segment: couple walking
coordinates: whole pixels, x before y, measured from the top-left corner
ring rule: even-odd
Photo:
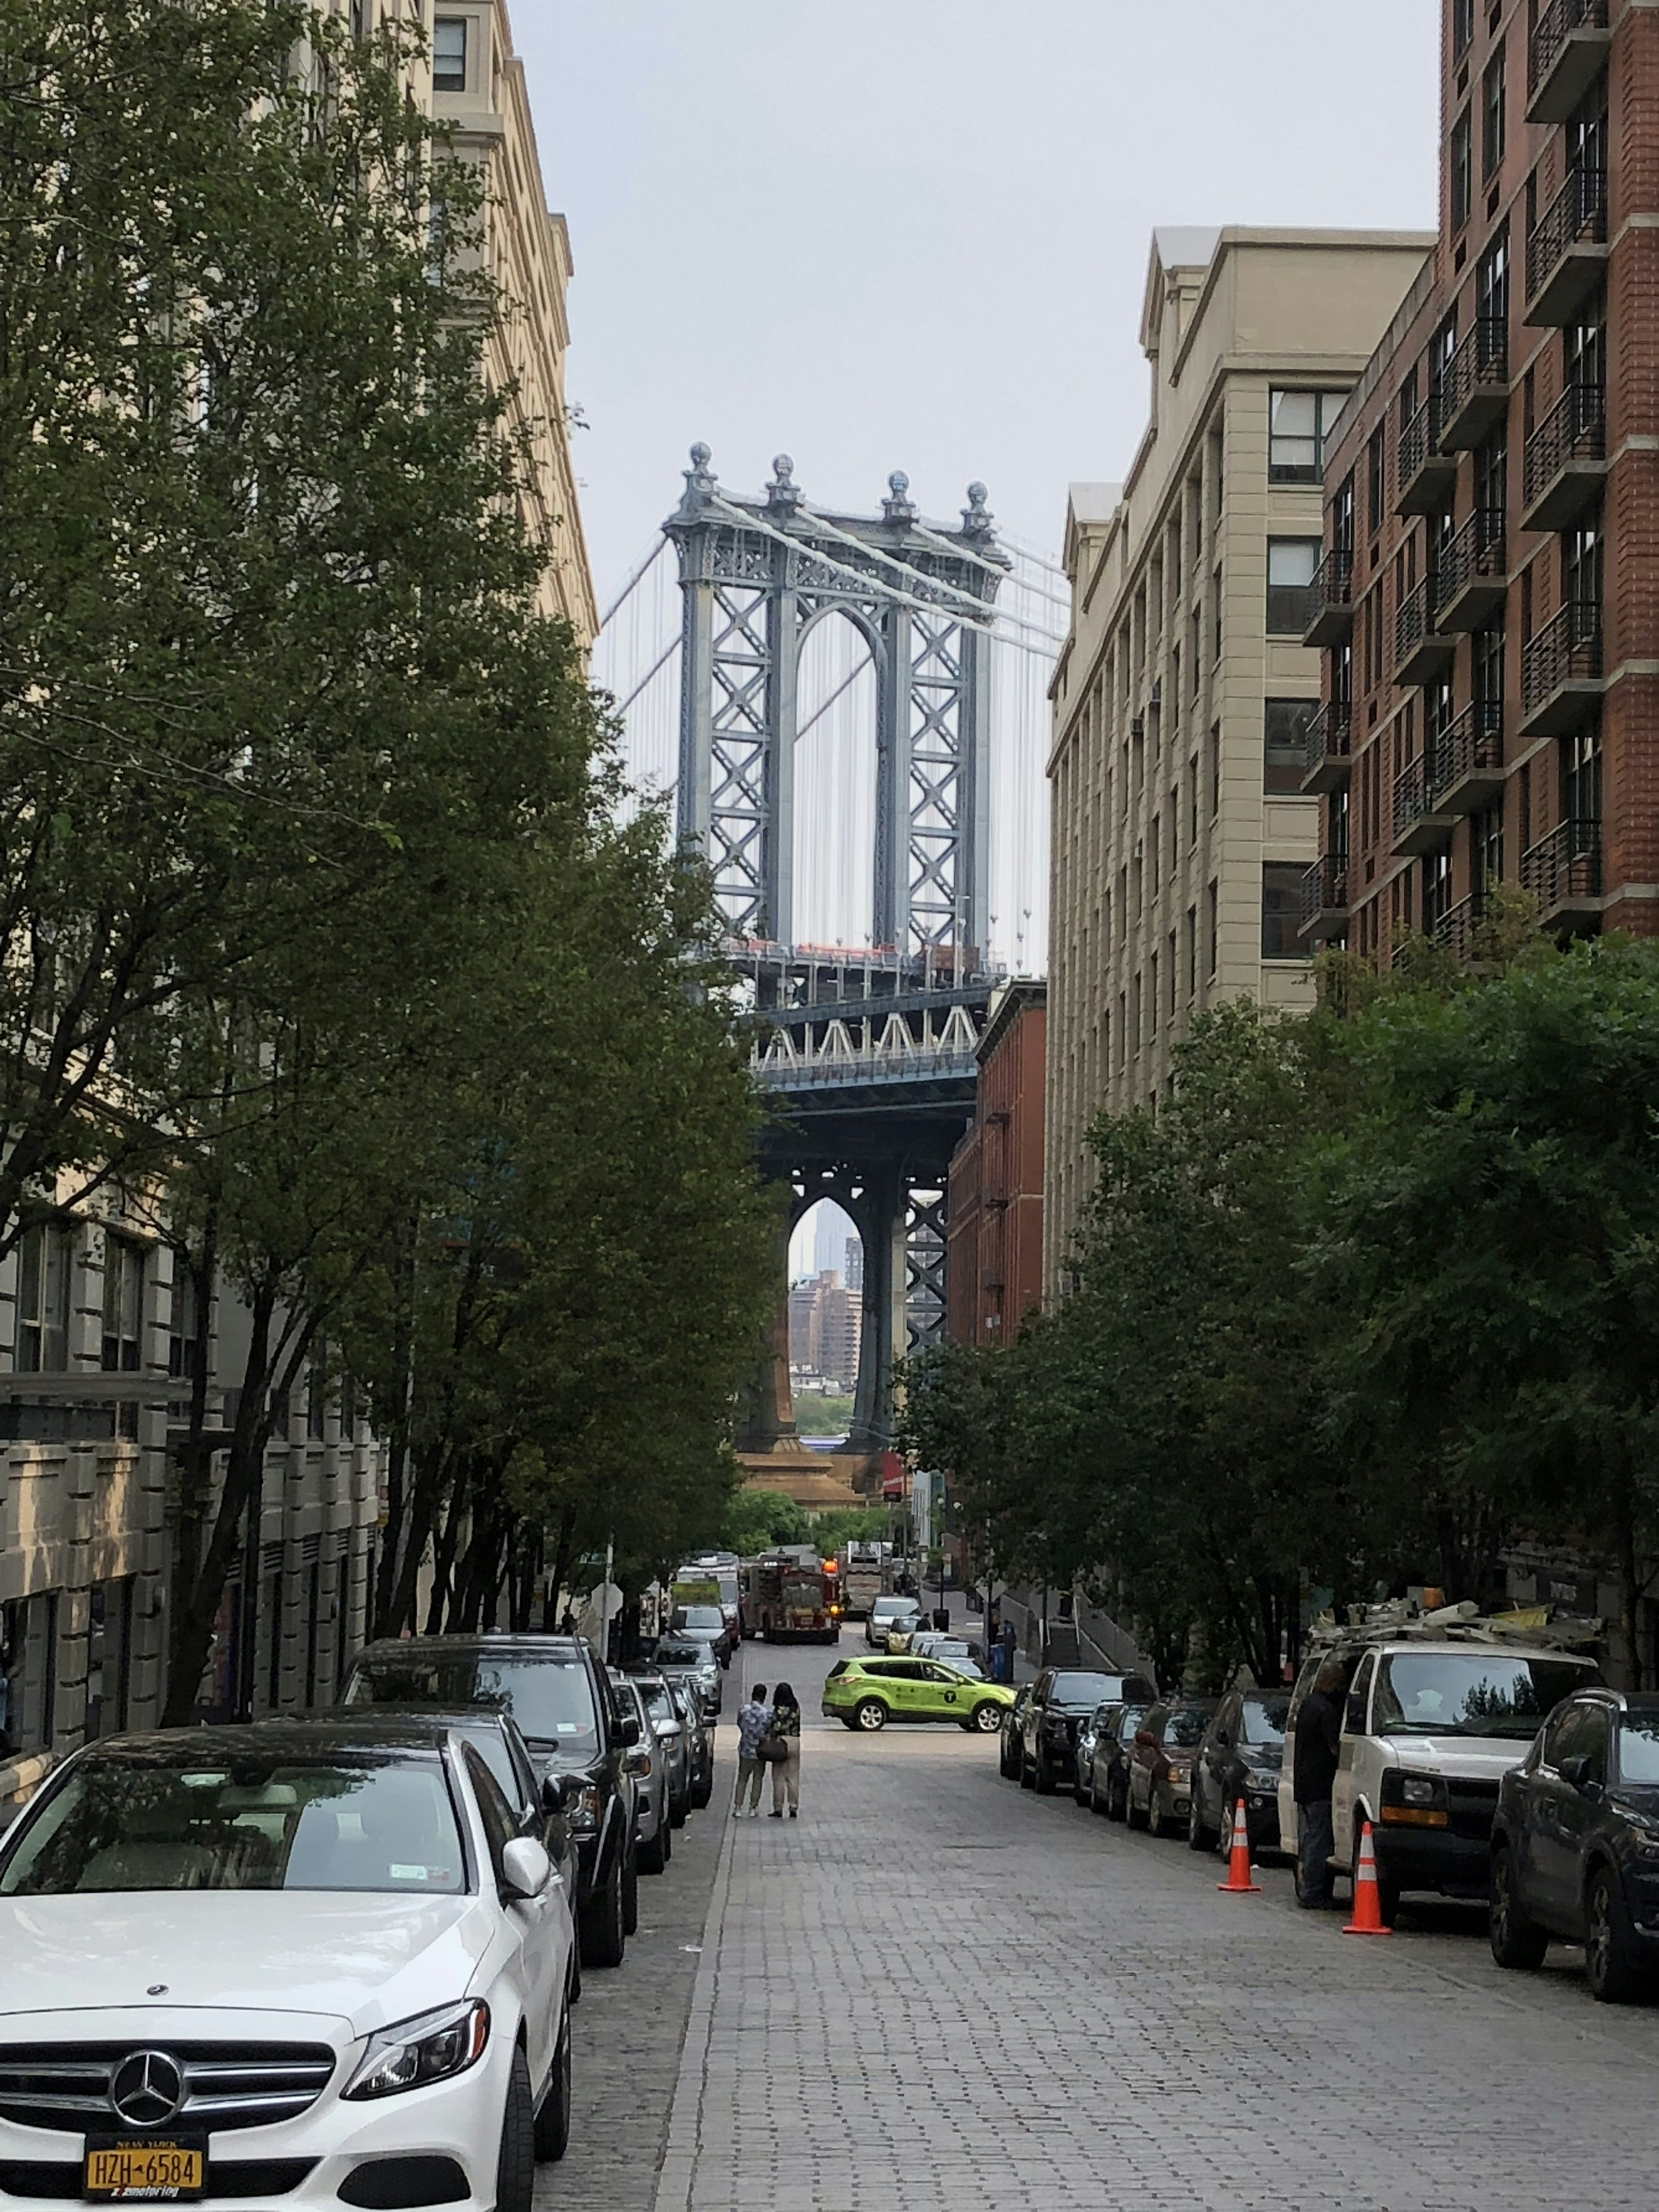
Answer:
[[[763,1767],[770,1764],[772,1777],[772,1807],[769,1817],[781,1819],[787,1793],[789,1818],[798,1817],[801,1715],[795,1692],[787,1683],[780,1683],[774,1691],[771,1706],[767,1706],[765,1685],[753,1685],[748,1701],[738,1711],[738,1769],[732,1816],[743,1818],[746,1792],[750,1817],[758,1817]]]

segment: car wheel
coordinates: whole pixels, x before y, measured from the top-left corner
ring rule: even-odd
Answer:
[[[1190,1800],[1187,1840],[1190,1850],[1196,1853],[1213,1850],[1217,1840],[1216,1832],[1206,1827],[1202,1820],[1198,1794],[1195,1790]]]
[[[1398,1883],[1385,1878],[1382,1865],[1376,1865],[1376,1881],[1378,1911],[1382,1927],[1391,1929],[1395,1926],[1399,1908],[1400,1893]],[[1358,1806],[1353,1815],[1354,1840],[1351,1866],[1352,1896],[1357,1899],[1359,1887],[1358,1872],[1366,1816]]]
[[[1489,1938],[1492,1956],[1500,1969],[1533,1971],[1542,1964],[1547,1948],[1548,1936],[1527,1917],[1517,1898],[1514,1863],[1509,1849],[1500,1846],[1494,1850],[1492,1862],[1489,1911]]]
[[[638,1872],[647,1875],[659,1875],[665,1871],[672,1851],[671,1832],[666,1821],[659,1821],[656,1832],[649,1841],[638,1844],[636,1856]]]
[[[562,2010],[554,2057],[551,2077],[540,2110],[536,2115],[533,2140],[535,2157],[539,2161],[556,2161],[563,2157],[569,2143],[572,2100],[572,2038],[568,2002]]]
[[[1079,1774],[1073,1776],[1073,1794],[1075,1804],[1080,1808],[1087,1804],[1089,1798],[1089,1792],[1085,1790]]]
[[[1018,1780],[1022,1789],[1030,1790],[1035,1788],[1035,1771],[1032,1763],[1027,1759],[1022,1745],[1019,1755]]]
[[[972,1730],[983,1735],[1000,1732],[1000,1707],[988,1699],[974,1709],[968,1724]]]
[[[695,1784],[692,1790],[690,1802],[693,1809],[706,1809],[711,1802],[713,1791],[713,1778],[711,1771]]]
[[[1173,1824],[1160,1808],[1155,1786],[1149,1793],[1147,1813],[1147,1824],[1151,1833],[1161,1841],[1171,1833]]]
[[[1149,1813],[1138,1808],[1134,1801],[1132,1789],[1126,1781],[1124,1790],[1124,1817],[1129,1828],[1144,1831],[1149,1826]]]
[[[1037,1795],[1054,1795],[1057,1787],[1056,1778],[1049,1765],[1045,1753],[1039,1748],[1034,1764],[1034,1788]]]
[[[1103,1801],[1097,1788],[1092,1767],[1088,1797],[1090,1810],[1094,1815],[1102,1815],[1109,1812],[1109,1801]]]
[[[535,2147],[534,2142],[535,2118],[531,2079],[523,2050],[515,2049],[511,2066],[501,2130],[495,2191],[495,2212],[532,2212],[534,2187]]]
[[[669,1812],[669,1823],[672,1828],[683,1828],[686,1823],[690,1808],[690,1794],[671,1803]]]
[[[856,1705],[853,1718],[855,1728],[863,1732],[878,1732],[886,1726],[888,1717],[887,1709],[879,1698],[866,1698]]]
[[[599,1968],[620,1967],[624,1956],[626,1932],[624,1924],[623,1869],[619,1856],[603,1890],[583,1909],[580,1923],[581,1957],[583,1966]]]
[[[1587,1894],[1585,1920],[1586,1978],[1594,1998],[1601,2002],[1626,2004],[1648,1993],[1650,1979],[1633,1958],[1622,1886],[1613,1870],[1603,1865],[1592,1874]]]
[[[622,1892],[624,1936],[631,1936],[636,1931],[638,1920],[638,1891],[639,1869],[637,1851],[630,1851],[624,1863],[622,1875]]]

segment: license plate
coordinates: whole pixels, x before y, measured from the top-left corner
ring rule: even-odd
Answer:
[[[206,2179],[206,2144],[176,2139],[136,2138],[105,2140],[88,2142],[83,2172],[83,2195],[88,2199],[101,2201],[178,2201],[199,2197],[204,2193]]]

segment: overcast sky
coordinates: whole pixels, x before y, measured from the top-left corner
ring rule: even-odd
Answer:
[[[1135,343],[1151,228],[1160,222],[1431,228],[1435,207],[1436,0],[511,0],[515,34],[529,74],[549,203],[568,216],[575,260],[568,392],[590,426],[576,440],[584,519],[604,601],[678,497],[688,444],[702,437],[729,485],[757,489],[775,451],[788,450],[807,495],[827,505],[873,509],[891,468],[903,467],[925,511],[950,519],[979,477],[1006,527],[1057,550],[1068,480],[1121,477],[1145,420],[1146,370]]]

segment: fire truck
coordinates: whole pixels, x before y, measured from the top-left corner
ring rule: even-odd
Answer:
[[[842,1609],[839,1565],[835,1561],[823,1562],[810,1547],[785,1547],[740,1563],[739,1571],[739,1607],[744,1636],[771,1642],[813,1641],[834,1644],[838,1640]]]

